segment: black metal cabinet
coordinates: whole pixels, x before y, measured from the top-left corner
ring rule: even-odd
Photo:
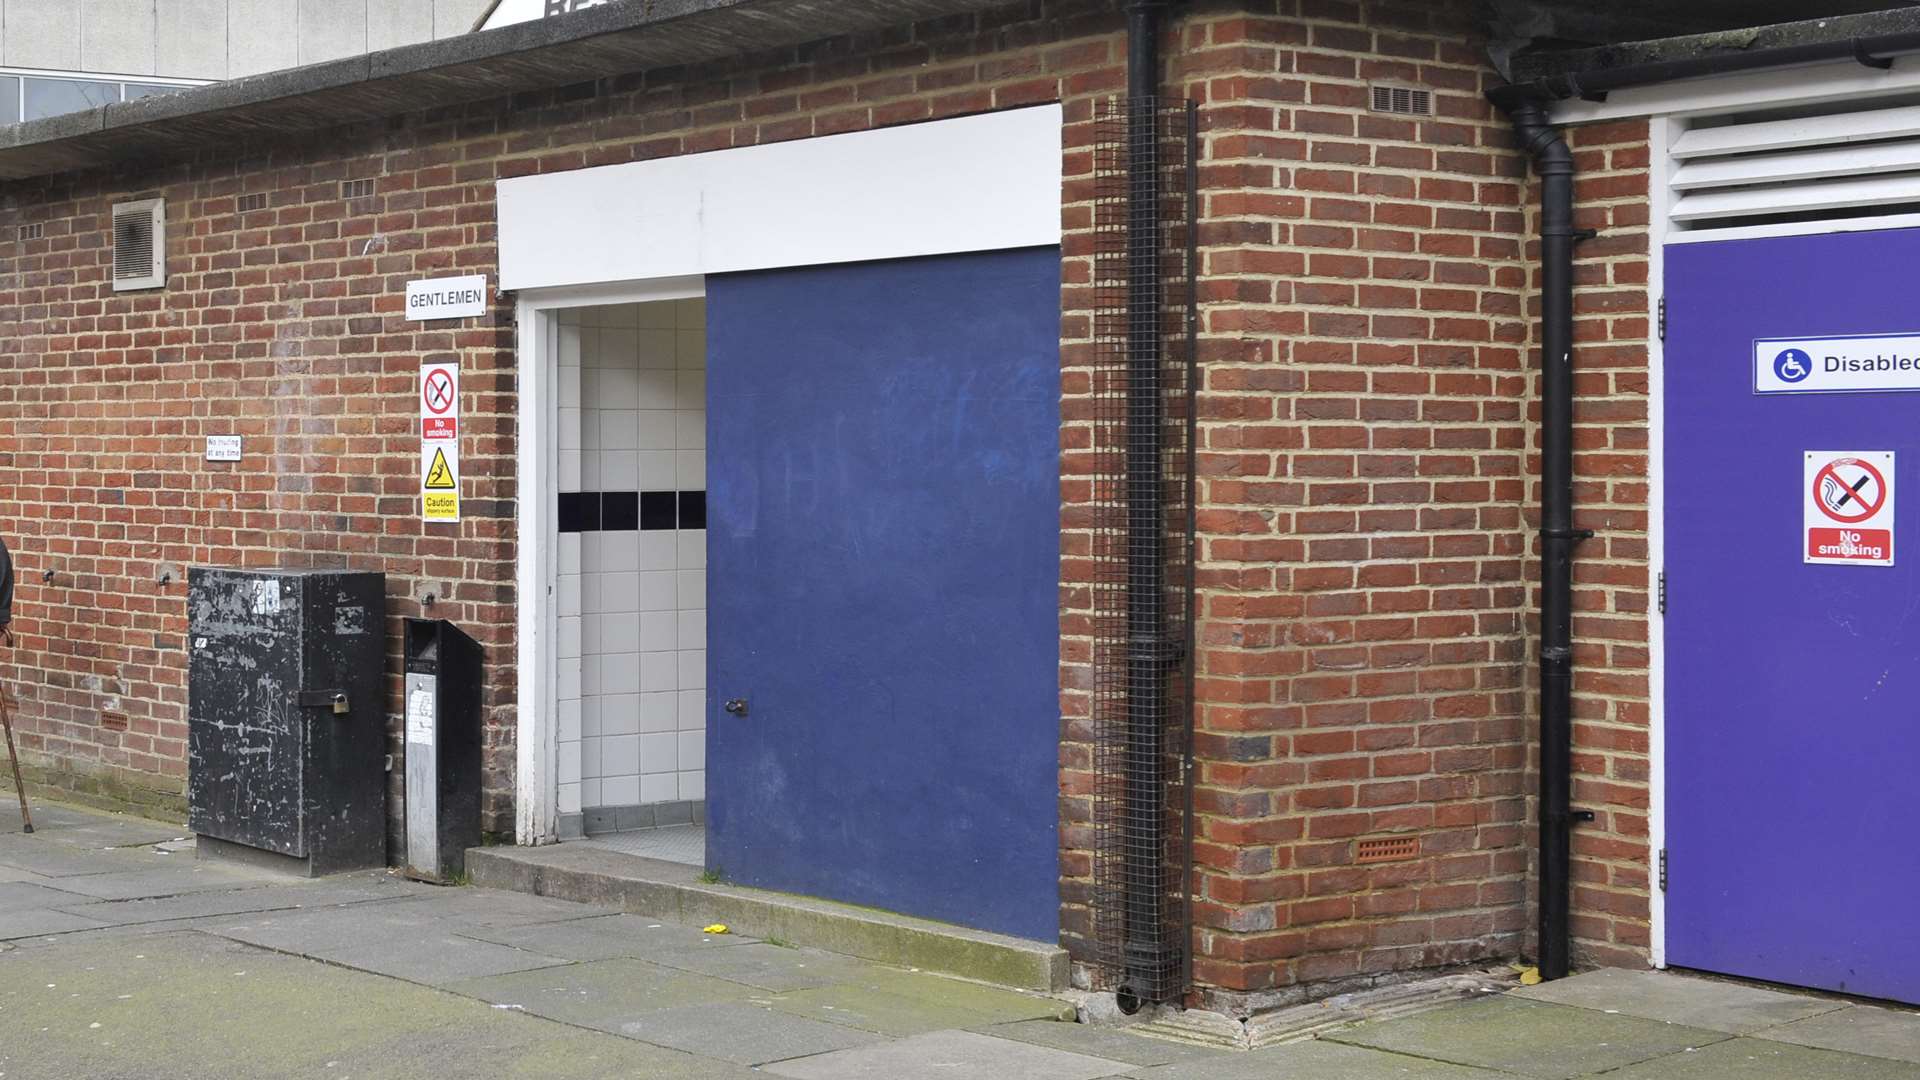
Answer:
[[[383,574],[321,570],[242,570],[194,568],[189,571],[189,669],[188,784],[190,828],[201,837],[203,852],[245,856],[250,851],[313,875],[386,865],[387,765]]]

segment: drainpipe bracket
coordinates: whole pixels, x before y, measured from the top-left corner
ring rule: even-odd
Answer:
[[[1857,38],[1852,41],[1853,57],[1860,64],[1867,67],[1880,70],[1890,70],[1894,64],[1893,57],[1881,57],[1873,56],[1869,51],[1864,40]]]
[[[1548,540],[1571,540],[1577,544],[1596,537],[1595,531],[1591,529],[1579,528],[1572,529],[1550,528],[1543,528],[1538,531],[1541,537]]]

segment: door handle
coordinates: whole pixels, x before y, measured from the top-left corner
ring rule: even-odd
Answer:
[[[723,711],[735,716],[744,717],[748,714],[748,701],[743,698],[735,698],[724,702]]]

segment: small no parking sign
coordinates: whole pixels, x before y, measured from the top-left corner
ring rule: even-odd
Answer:
[[[1805,454],[1803,493],[1804,559],[1805,563],[1886,566],[1894,564],[1894,451],[1810,451]]]

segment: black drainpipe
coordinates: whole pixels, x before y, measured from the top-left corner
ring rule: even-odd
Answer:
[[[1572,264],[1574,243],[1587,234],[1573,228],[1573,158],[1541,102],[1520,94],[1495,91],[1489,97],[1510,116],[1521,147],[1529,153],[1541,182],[1541,331],[1543,374],[1541,414],[1541,536],[1539,848],[1539,972],[1544,979],[1564,978],[1569,969],[1570,844],[1573,815],[1570,807],[1572,660],[1571,619],[1572,556],[1575,546],[1593,533],[1573,528],[1572,440],[1573,388],[1572,365]]]
[[[1127,233],[1128,278],[1126,499],[1127,503],[1128,653],[1123,831],[1126,917],[1123,981],[1115,996],[1127,1013],[1163,996],[1166,943],[1160,912],[1167,889],[1165,857],[1166,793],[1164,740],[1169,649],[1164,586],[1163,428],[1160,241],[1161,201],[1156,122],[1159,81],[1158,31],[1163,0],[1130,0],[1127,9],[1128,224]]]

